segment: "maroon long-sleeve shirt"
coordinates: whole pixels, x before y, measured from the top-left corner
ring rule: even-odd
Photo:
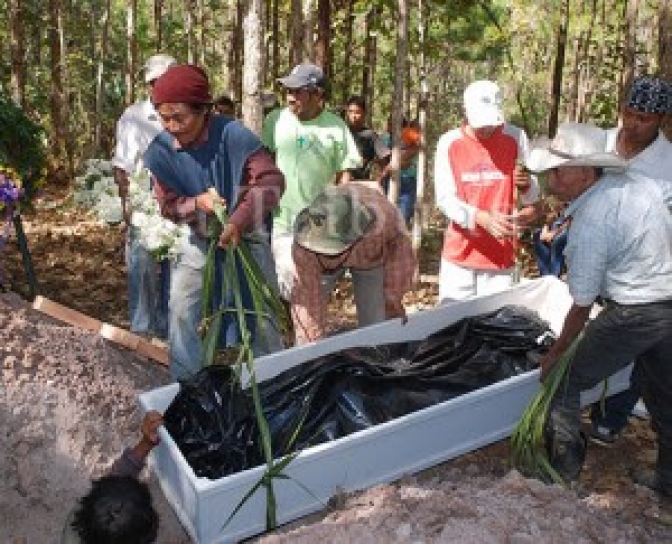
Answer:
[[[284,176],[275,164],[271,155],[267,150],[262,148],[250,155],[243,168],[243,178],[237,203],[227,203],[227,208],[232,211],[229,220],[238,227],[239,232],[245,232],[253,227],[262,226],[264,220],[277,204],[284,191],[285,183]],[[188,197],[179,195],[154,176],[154,191],[163,216],[177,223],[193,224],[196,220],[196,197]]]

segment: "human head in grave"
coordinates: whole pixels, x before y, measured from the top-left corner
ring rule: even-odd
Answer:
[[[151,410],[144,415],[141,427],[141,438],[134,446],[125,450],[104,476],[93,481],[90,491],[80,499],[66,520],[61,539],[61,544],[149,544],[155,541],[157,537],[159,518],[153,506],[150,492],[146,484],[138,480],[148,455],[159,442],[159,427],[163,425],[163,417],[161,413]]]
[[[79,508],[74,515],[73,526],[80,539],[80,544],[149,544],[156,541],[158,529],[158,516],[153,506],[150,492],[146,484],[130,476],[107,475],[93,481],[91,491],[80,500]]]

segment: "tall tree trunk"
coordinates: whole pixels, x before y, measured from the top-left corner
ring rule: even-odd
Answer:
[[[597,23],[599,3],[599,0],[593,0],[590,2],[591,8],[591,15],[590,22],[587,29],[585,40],[583,44],[583,52],[580,61],[582,68],[580,72],[582,77],[581,82],[579,106],[577,113],[577,122],[583,122],[585,118],[587,107],[590,102],[591,91],[592,85],[591,76],[597,63],[594,60],[595,54],[590,53],[593,46],[593,32]]]
[[[375,55],[376,41],[375,35],[372,28],[377,16],[377,8],[371,7],[366,15],[364,27],[364,48],[362,78],[362,95],[372,111],[373,105],[373,76]]]
[[[554,62],[551,86],[551,107],[548,122],[548,136],[553,137],[557,129],[559,118],[559,111],[562,94],[563,78],[570,13],[570,0],[564,0],[562,4],[560,18],[560,23],[557,30],[556,41],[556,53]]]
[[[198,64],[204,68],[206,65],[206,28],[207,26],[205,0],[197,0],[196,11],[196,16],[198,31],[196,38],[197,38],[197,51],[196,56]]]
[[[263,108],[261,96],[263,82],[264,54],[263,0],[248,0],[247,13],[245,14],[243,26],[244,30],[244,58],[243,91],[242,111],[244,124],[257,134],[261,134],[263,118]]]
[[[280,17],[280,0],[273,0],[272,3],[270,15],[270,32],[271,38],[269,43],[270,47],[270,54],[271,62],[270,77],[268,83],[271,87],[280,75],[279,57],[280,37],[279,23]]]
[[[342,92],[342,103],[345,104],[351,94],[353,67],[352,68],[353,42],[354,10],[355,0],[346,0],[345,33],[345,39],[343,57],[343,69],[342,73],[343,77]],[[369,110],[369,123],[371,120],[371,114]]]
[[[103,93],[103,84],[105,60],[107,58],[109,25],[111,8],[111,0],[106,0],[103,9],[104,9],[101,21],[101,32],[100,43],[98,49],[98,53],[96,73],[96,89],[94,111],[94,137],[93,146],[94,152],[99,150],[101,145],[102,129]]]
[[[242,101],[243,83],[243,62],[244,38],[243,23],[246,1],[244,0],[236,0],[236,7],[235,22],[232,49],[233,49],[232,56],[233,62],[230,67],[232,79],[232,97],[239,105]]]
[[[396,206],[399,194],[400,185],[399,178],[400,152],[400,138],[402,125],[403,107],[404,77],[406,73],[406,61],[408,46],[407,42],[409,25],[408,0],[397,0],[398,12],[398,22],[396,46],[395,76],[392,103],[392,123],[393,147],[391,163],[394,169],[394,173],[390,181],[388,199]]]
[[[156,52],[161,52],[163,47],[163,4],[164,0],[154,0],[154,21],[156,37],[156,44],[155,46]]]
[[[290,68],[302,62],[303,58],[304,42],[305,35],[303,26],[304,22],[303,17],[303,0],[291,0],[290,32],[291,36],[291,45],[289,53],[289,59]]]
[[[227,0],[224,5],[222,15],[214,19],[222,26],[214,31],[219,37],[216,50],[222,59],[221,66],[224,93],[235,100],[233,80],[234,62],[234,44],[236,28],[237,1]]]
[[[187,42],[187,63],[194,63],[196,58],[196,51],[194,31],[195,25],[195,0],[184,0],[184,30]]]
[[[661,77],[665,78],[668,82],[672,82],[672,36],[669,29],[672,28],[672,0],[660,0],[658,19],[658,66]],[[672,123],[668,114],[663,126],[663,130],[668,139],[672,140]]]
[[[53,139],[50,146],[52,150],[54,173],[59,181],[66,182],[69,178],[71,171],[68,155],[68,104],[65,83],[65,58],[63,29],[62,8],[60,0],[49,0],[49,40],[51,75],[51,87],[50,100],[51,128]]]
[[[576,121],[578,116],[577,114],[579,107],[579,99],[581,79],[581,70],[580,72],[581,61],[582,45],[585,33],[581,32],[574,39],[574,47],[571,71],[570,83],[568,92],[567,115],[567,119],[571,121]]]
[[[228,74],[228,93],[235,102],[240,104],[242,99],[242,79],[243,49],[244,45],[243,40],[243,26],[244,8],[245,4],[243,0],[234,0],[234,4],[231,16],[230,23],[231,27],[229,39],[225,46],[228,50],[227,66],[226,70]]]
[[[10,84],[12,99],[24,109],[27,109],[25,92],[26,80],[26,64],[24,44],[25,42],[23,28],[24,23],[23,18],[23,9],[22,0],[8,0],[8,13],[10,36],[11,65]]]
[[[579,118],[579,122],[585,122],[588,120],[589,106],[592,102],[592,99],[599,82],[599,69],[602,65],[604,59],[607,46],[604,37],[607,32],[607,0],[602,0],[599,12],[600,19],[596,26],[598,32],[601,33],[600,37],[594,41],[596,50],[586,55],[586,59],[590,59],[591,61],[586,70],[586,89],[584,97],[584,105]],[[591,35],[591,41],[588,47],[589,52],[593,42]]]
[[[622,104],[628,89],[634,78],[635,72],[635,65],[637,45],[637,31],[638,27],[637,22],[639,7],[638,0],[627,0],[625,4],[624,31],[623,64],[621,78],[621,87],[619,95],[619,109]]]
[[[661,76],[667,80],[672,82],[672,34],[669,32],[672,27],[672,0],[660,0],[659,6],[658,25],[658,65]]]
[[[314,4],[315,0],[303,0],[303,25],[304,35],[303,44],[304,48],[301,62],[314,62],[315,56],[314,24],[315,23]]]
[[[331,0],[318,0],[317,13],[317,38],[315,44],[315,63],[322,68],[329,81],[331,79],[332,71],[331,31]]]
[[[418,0],[418,38],[419,42],[418,63],[420,86],[420,95],[418,101],[418,120],[420,128],[420,150],[418,156],[417,185],[415,206],[412,224],[412,246],[417,255],[420,249],[425,213],[425,192],[427,165],[427,157],[425,136],[429,95],[426,61],[427,55],[427,46],[426,39],[428,31],[429,5],[425,0]],[[415,274],[416,279],[419,278],[419,258]]]
[[[126,51],[126,68],[125,77],[126,93],[125,101],[128,106],[135,101],[135,94],[134,77],[137,71],[137,43],[136,32],[137,10],[137,0],[127,0],[127,16],[126,39],[127,48]]]

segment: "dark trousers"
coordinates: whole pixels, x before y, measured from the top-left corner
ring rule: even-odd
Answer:
[[[587,326],[571,365],[566,384],[561,385],[553,401],[550,417],[551,430],[558,441],[573,443],[580,443],[580,392],[593,387],[634,360],[641,386],[643,399],[651,417],[652,426],[657,435],[660,451],[672,452],[672,301],[626,306],[611,303]],[[664,456],[671,460],[672,456]]]

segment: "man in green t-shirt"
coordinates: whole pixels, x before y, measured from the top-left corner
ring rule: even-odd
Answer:
[[[300,64],[278,82],[285,88],[287,96],[287,108],[273,110],[264,121],[262,141],[275,156],[276,164],[285,176],[286,186],[285,191],[274,213],[272,245],[281,293],[289,301],[294,275],[294,265],[292,260],[293,226],[295,218],[305,208],[329,185],[347,182],[350,175],[347,171],[361,165],[361,158],[349,129],[341,118],[325,109],[325,77],[321,69],[311,64]]]

